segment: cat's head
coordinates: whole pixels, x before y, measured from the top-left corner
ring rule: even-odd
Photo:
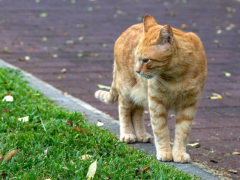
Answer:
[[[149,79],[161,73],[166,69],[169,64],[170,63],[174,48],[173,46],[174,42],[173,31],[170,25],[166,25],[162,26],[157,24],[157,23],[153,17],[149,15],[144,16],[143,31],[143,36],[138,45],[135,53],[137,60],[136,69],[135,69],[137,73],[146,78]]]

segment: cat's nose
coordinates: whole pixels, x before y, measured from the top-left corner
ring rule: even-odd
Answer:
[[[141,71],[140,70],[136,70],[137,73],[139,74]]]

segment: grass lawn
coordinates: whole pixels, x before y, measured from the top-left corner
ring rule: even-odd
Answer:
[[[105,130],[93,125],[87,124],[80,112],[72,113],[56,105],[50,100],[44,97],[40,92],[29,87],[26,82],[22,79],[20,71],[0,68],[0,157],[13,150],[18,150],[20,151],[7,161],[6,156],[0,160],[0,179],[20,179],[18,180],[37,179],[64,179],[77,180],[86,179],[89,167],[97,159],[97,169],[93,179],[124,179],[128,180],[135,179],[174,179],[178,180],[185,179],[198,179],[175,169],[170,166],[161,163],[151,156],[146,156],[145,151],[136,150],[117,140],[116,136]],[[14,97],[13,102],[1,101],[9,93]],[[29,122],[18,121],[18,118],[29,116]],[[87,160],[82,160],[81,156],[87,154],[93,156]]]

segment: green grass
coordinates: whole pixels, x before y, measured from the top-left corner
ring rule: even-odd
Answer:
[[[0,162],[0,179],[4,177],[7,179],[48,179],[71,179],[86,179],[86,174],[91,163],[98,159],[96,175],[95,173],[94,179],[125,179],[129,180],[134,179],[197,179],[178,170],[174,170],[172,167],[159,162],[151,156],[147,156],[144,151],[137,150],[130,148],[125,144],[118,141],[115,136],[108,131],[86,123],[81,113],[76,112],[72,113],[56,105],[50,100],[44,97],[40,92],[29,87],[23,79],[20,72],[9,69],[0,68],[0,154],[5,154],[9,151],[16,149],[21,150],[9,161],[5,161]],[[88,131],[88,133],[75,131],[65,122],[68,120],[72,121],[76,127],[77,122],[82,128]],[[14,102],[2,102],[3,97],[9,92],[14,98]],[[86,154],[93,155],[91,159],[85,161],[81,160],[81,156]],[[24,117],[29,115],[29,122],[22,122],[18,121],[18,117]],[[145,172],[142,170],[149,166],[151,169]],[[47,157],[44,151],[47,150]],[[44,124],[46,131],[44,129],[43,124]]]

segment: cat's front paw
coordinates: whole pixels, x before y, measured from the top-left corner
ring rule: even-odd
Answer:
[[[120,140],[121,141],[127,143],[132,143],[136,142],[136,136],[133,134],[123,134],[125,135],[121,135]]]
[[[174,152],[173,154],[173,158],[174,162],[186,163],[190,162],[190,155],[188,153],[184,152],[176,151],[178,152]]]
[[[144,133],[140,135],[137,135],[137,141],[140,142],[144,142],[144,143],[148,142],[152,142],[153,138],[153,136],[148,133]]]
[[[157,155],[157,159],[161,161],[172,161],[173,160],[172,153],[173,152],[158,152]]]

